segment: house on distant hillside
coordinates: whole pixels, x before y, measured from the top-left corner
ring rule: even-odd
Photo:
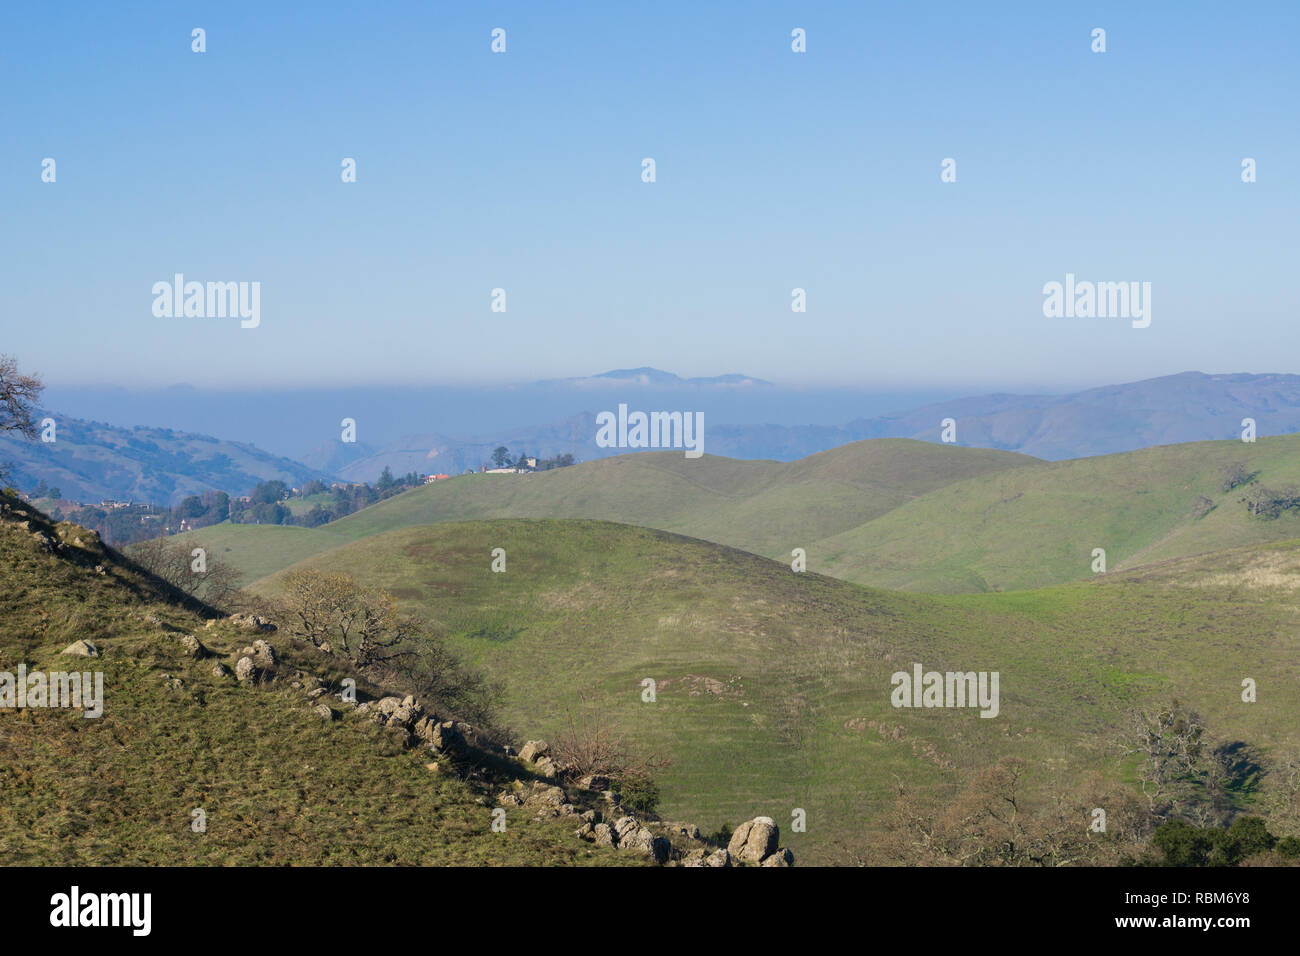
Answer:
[[[427,485],[437,481],[450,478],[452,476],[445,474],[435,474],[433,475],[428,475],[424,477],[423,483]]]

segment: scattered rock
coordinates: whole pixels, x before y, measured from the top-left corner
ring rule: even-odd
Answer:
[[[595,844],[599,846],[615,846],[615,841],[614,832],[608,824],[600,823],[594,826],[593,831]]]
[[[276,626],[268,620],[257,615],[240,613],[230,616],[227,620],[232,624],[242,629],[258,631],[264,633],[271,633],[276,631]]]
[[[216,663],[213,668],[212,673],[214,677],[221,678],[229,677],[231,674],[230,670],[223,663]]]
[[[247,656],[243,656],[236,663],[234,671],[237,680],[244,681],[252,677],[256,674],[257,669],[252,659]]]
[[[335,720],[337,716],[331,707],[327,704],[321,703],[316,706],[313,710],[323,721],[330,722]]]
[[[196,636],[187,634],[180,639],[181,648],[191,657],[199,658],[207,656],[207,650],[198,639]]]
[[[96,646],[85,640],[78,640],[69,645],[60,652],[62,655],[78,657],[96,657],[100,656],[100,651]]]

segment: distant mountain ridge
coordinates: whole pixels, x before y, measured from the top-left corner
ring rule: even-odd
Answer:
[[[214,489],[244,495],[260,481],[279,480],[296,487],[313,478],[327,479],[330,475],[286,458],[272,455],[252,445],[164,428],[120,427],[38,411],[36,419],[51,418],[55,421],[54,442],[31,441],[0,434],[0,459],[11,471],[10,481],[23,490],[33,489],[41,479],[61,492],[64,499],[94,503],[105,499],[126,500],[157,504],[174,504],[186,496]]]
[[[1300,432],[1300,375],[1190,372],[1059,395],[994,393],[927,404],[896,414],[848,417],[861,396],[846,392],[834,407],[845,406],[845,424],[728,424],[753,396],[754,408],[773,409],[798,392],[740,374],[690,379],[649,367],[611,370],[589,378],[558,380],[550,406],[538,407],[538,396],[553,392],[541,383],[460,397],[448,393],[436,407],[443,422],[459,407],[472,420],[473,403],[489,395],[519,419],[564,405],[582,409],[547,423],[478,429],[430,428],[389,440],[375,438],[375,412],[358,415],[360,441],[340,442],[339,422],[352,406],[339,400],[339,414],[315,412],[311,431],[269,403],[255,419],[237,417],[223,425],[211,416],[212,401],[199,405],[207,427],[231,434],[241,421],[279,422],[286,441],[294,435],[317,434],[316,445],[297,459],[275,455],[243,441],[223,441],[190,431],[104,426],[97,436],[83,428],[93,423],[69,417],[61,422],[60,441],[82,441],[79,451],[0,438],[0,461],[15,461],[17,479],[26,491],[41,477],[70,497],[129,497],[165,503],[210,487],[242,495],[258,481],[276,478],[295,485],[314,477],[374,482],[383,471],[457,474],[480,467],[500,445],[512,454],[548,458],[567,453],[579,461],[606,458],[629,449],[597,447],[595,414],[623,403],[642,410],[707,410],[704,453],[742,459],[791,461],[867,438],[911,438],[936,443],[945,418],[955,419],[957,445],[1017,452],[1050,460],[1089,457],[1159,445],[1237,438],[1245,418],[1254,419],[1259,436]],[[403,422],[420,420],[426,404],[414,400],[403,405]],[[123,434],[136,432],[136,441],[154,442],[158,449],[133,447]]]
[[[1239,437],[1244,417],[1255,419],[1258,435],[1300,432],[1300,375],[1186,373],[1061,395],[988,394],[923,406],[900,414],[854,419],[843,425],[733,425],[706,421],[704,452],[733,458],[791,461],[855,441],[872,438],[907,438],[939,442],[944,418],[955,419],[957,445],[1012,451],[1052,461],[1110,454],[1152,446]],[[583,461],[625,453],[627,449],[597,447],[595,417],[590,410],[553,424],[504,430],[494,437],[459,440],[443,435],[407,436],[341,468],[339,474],[352,481],[373,481],[386,465],[398,474],[423,468],[455,474],[486,460],[496,446],[547,457],[568,452]],[[670,375],[651,368],[609,372],[592,380],[638,382],[642,374]],[[622,397],[612,392],[609,400],[637,401],[636,391],[631,388]],[[775,387],[757,380],[747,380],[761,387]]]

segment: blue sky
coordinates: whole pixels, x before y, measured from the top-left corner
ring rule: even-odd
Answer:
[[[1188,370],[1300,372],[1297,309],[1300,6],[1293,3],[1229,4],[524,3],[110,4],[6,5],[0,16],[0,271],[4,284],[1,348],[54,384],[246,386],[506,383],[650,364],[688,376],[741,372],[782,383],[951,388],[1089,386]],[[1070,271],[1083,279],[1152,282],[1152,326],[1137,330],[1121,319],[1045,319],[1041,287]],[[155,319],[151,286],[179,271],[191,280],[260,281],[263,317],[255,330],[228,319]],[[1258,183],[1240,182],[1241,158],[1257,160]],[[789,311],[793,287],[807,289],[808,313]],[[957,159],[958,182],[939,182],[943,158]],[[790,52],[792,28],[807,30],[807,54]],[[357,183],[340,182],[342,158],[357,159]],[[490,312],[490,291],[506,288],[508,312]],[[207,53],[191,53],[191,28],[206,29]],[[507,53],[490,52],[492,28],[507,30]],[[42,158],[57,160],[57,183],[41,183]],[[1107,30],[1107,53],[1090,51],[1092,28]],[[657,182],[641,182],[641,158],[657,160]]]

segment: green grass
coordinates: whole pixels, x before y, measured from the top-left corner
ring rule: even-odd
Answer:
[[[595,521],[507,519],[406,528],[361,539],[307,559],[302,565],[349,572],[367,583],[387,587],[479,667],[505,684],[505,714],[516,725],[555,735],[584,694],[625,726],[642,746],[672,755],[673,764],[660,775],[666,817],[693,821],[708,830],[764,813],[785,824],[796,807],[808,811],[808,834],[789,834],[788,844],[807,862],[834,862],[869,846],[889,808],[894,780],[904,780],[939,799],[1003,754],[1032,760],[1040,787],[1067,791],[1090,772],[1123,778],[1112,740],[1125,709],[1143,701],[1180,696],[1205,714],[1216,734],[1269,749],[1298,743],[1292,662],[1300,648],[1296,603],[1274,591],[1250,591],[1227,568],[1229,559],[1204,558],[1076,584],[1013,593],[935,596],[869,589],[815,574],[793,574],[787,565],[744,552],[655,530]],[[916,662],[935,670],[997,670],[1001,675],[1002,714],[988,721],[972,711],[896,710],[889,704],[890,674]],[[1239,701],[1241,678],[1253,677],[1270,690],[1255,706]],[[490,571],[492,548],[507,550],[507,572]],[[645,677],[660,686],[655,704],[640,699]],[[275,577],[258,584],[268,594],[276,589]],[[1276,563],[1285,550],[1258,552]],[[1300,580],[1300,566],[1277,573]]]
[[[254,636],[224,624],[208,629],[197,616],[171,603],[154,582],[116,561],[112,552],[95,547],[61,558],[37,552],[24,530],[0,520],[0,669],[13,673],[21,660],[32,670],[103,670],[105,714],[96,720],[66,710],[0,709],[0,853],[8,865],[347,864],[507,865],[636,865],[645,858],[593,848],[574,837],[572,819],[536,820],[523,809],[510,809],[505,834],[490,831],[490,810],[461,779],[424,768],[429,755],[386,748],[381,729],[355,716],[324,725],[300,692],[281,684],[251,686],[211,675],[214,660],[195,661],[182,654],[178,637],[193,632],[229,666]],[[288,669],[318,667],[316,654],[272,635]],[[87,660],[58,656],[63,646],[82,637],[100,646],[103,657]],[[190,831],[192,809],[207,813],[207,833]],[[53,530],[38,515],[24,509],[21,516],[34,526]]]
[[[339,544],[395,529],[442,522],[516,517],[601,519],[670,531],[727,545],[787,563],[795,547],[806,549],[809,570],[867,585],[912,591],[964,593],[1043,587],[1092,577],[1093,548],[1105,548],[1109,572],[1255,543],[1300,538],[1300,515],[1263,520],[1247,515],[1239,490],[1221,491],[1222,466],[1240,460],[1268,487],[1300,482],[1300,435],[1261,438],[1255,445],[1232,441],[1174,445],[1072,461],[1048,462],[1008,453],[891,439],[855,443],[788,464],[711,457],[690,461],[673,452],[626,455],[534,475],[462,476],[407,492],[318,529],[215,526],[190,536],[242,568],[251,581]],[[1213,509],[1198,518],[1198,498],[1209,499]]]
[[[675,451],[626,455],[530,475],[463,475],[409,491],[317,529],[315,538],[302,535],[304,529],[218,525],[188,535],[241,568],[250,581],[339,543],[402,527],[448,521],[505,517],[586,518],[609,520],[687,534],[788,561],[792,549],[887,513],[914,497],[974,475],[1033,464],[1039,460],[1008,452],[960,448],[902,439],[883,439],[854,443],[790,463],[738,460],[709,456],[690,461]]]
[[[1300,537],[1300,516],[1286,515],[1272,521],[1251,517],[1239,500],[1243,490],[1221,491],[1222,467],[1240,460],[1269,488],[1300,482],[1300,435],[1262,438],[1255,444],[1230,441],[1161,446],[1123,454],[1035,465],[967,479],[923,495],[875,519],[820,540],[809,548],[810,567],[857,583],[912,590],[957,592],[1030,588],[1090,578],[1093,548],[1105,548],[1109,571],[1260,542]],[[1195,504],[1202,495],[1213,503],[1214,509],[1198,519]]]

